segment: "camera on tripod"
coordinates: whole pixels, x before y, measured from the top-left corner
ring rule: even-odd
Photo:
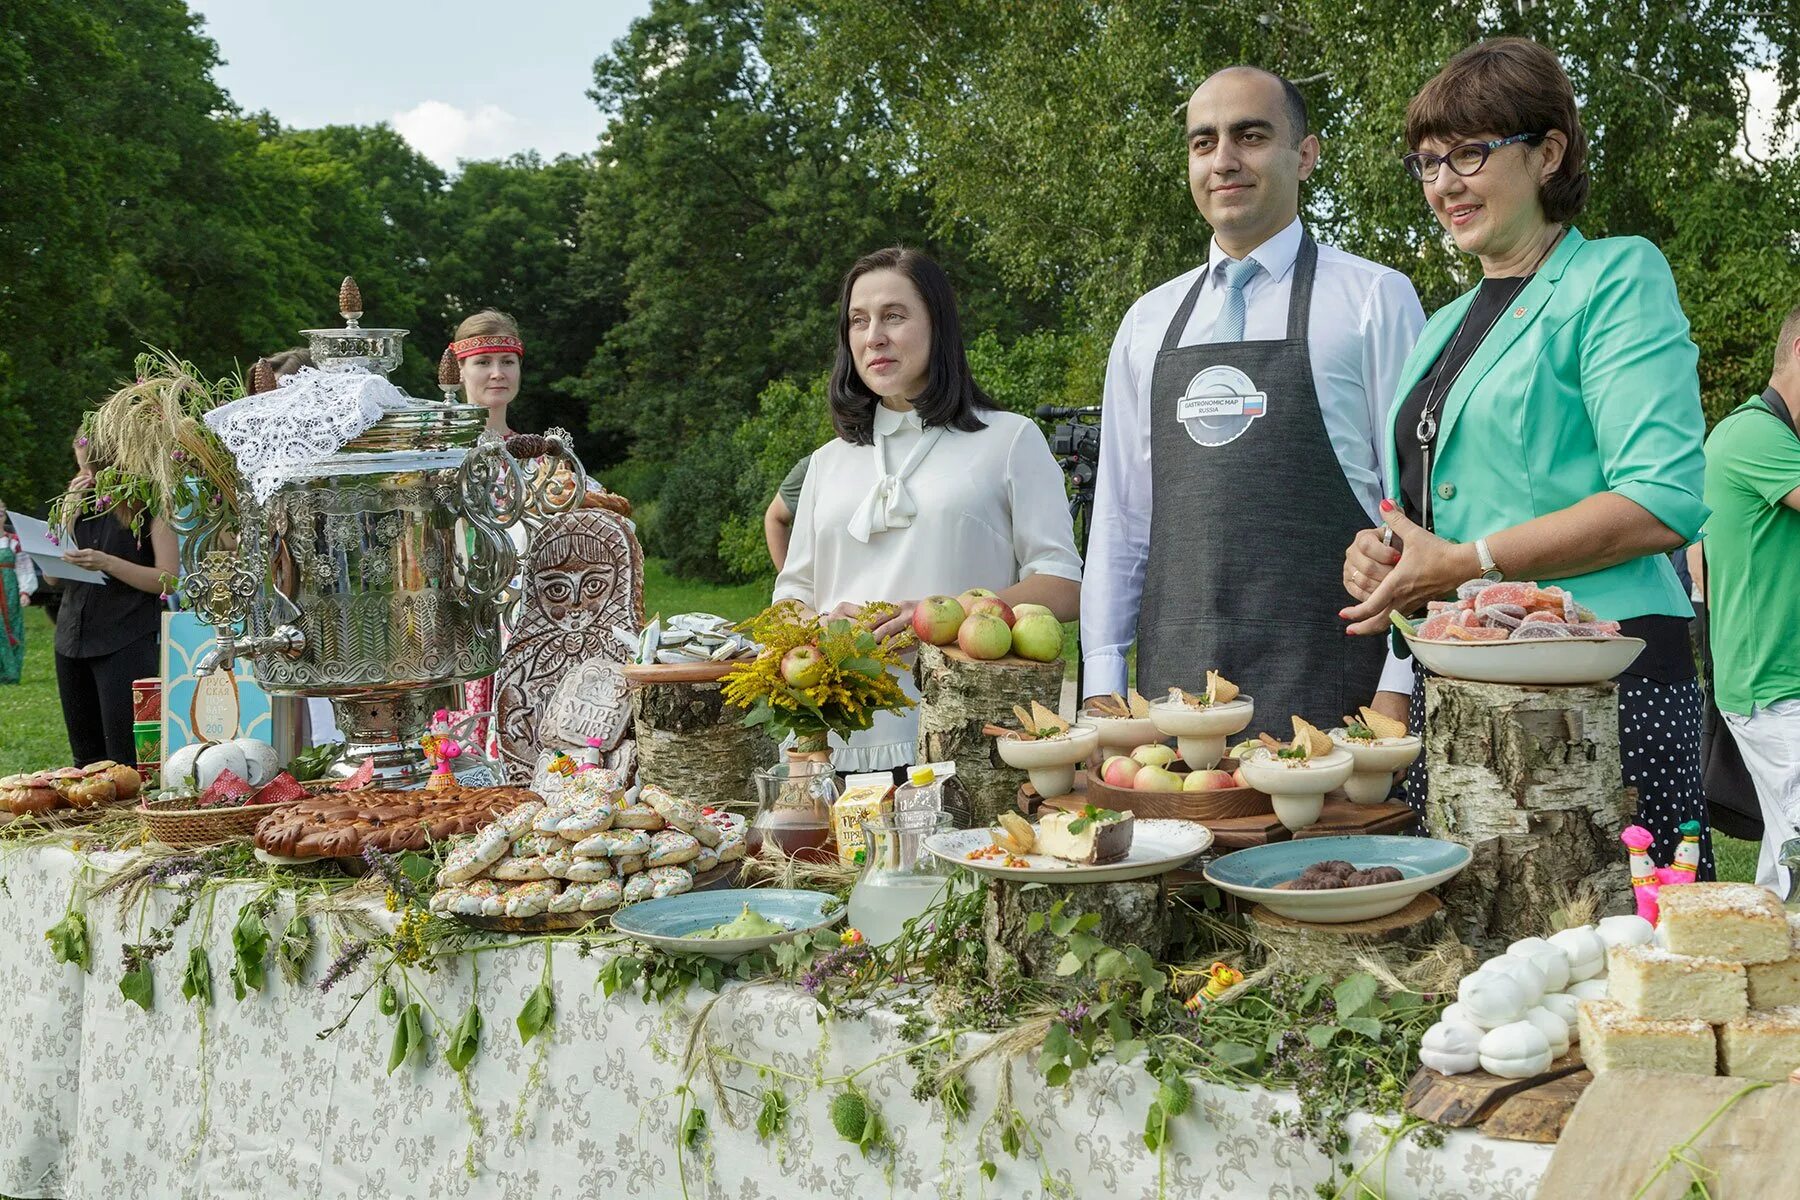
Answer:
[[[1054,422],[1049,440],[1051,452],[1077,489],[1091,492],[1097,472],[1101,434],[1099,406],[1076,407],[1041,405],[1036,410],[1037,419],[1044,422]]]

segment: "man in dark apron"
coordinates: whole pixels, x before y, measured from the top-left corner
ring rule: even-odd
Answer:
[[[1342,537],[1379,523],[1381,437],[1395,377],[1425,318],[1409,281],[1391,270],[1316,243],[1298,220],[1298,186],[1316,164],[1320,144],[1306,132],[1305,103],[1288,82],[1253,68],[1234,68],[1214,75],[1196,91],[1188,110],[1190,181],[1198,207],[1216,232],[1209,264],[1141,297],[1122,325],[1108,370],[1098,491],[1083,602],[1083,640],[1088,694],[1121,690],[1125,647],[1136,633],[1138,690],[1155,699],[1172,686],[1201,690],[1207,669],[1218,669],[1256,699],[1255,729],[1285,730],[1293,713],[1330,725],[1383,691],[1380,706],[1404,714],[1411,673],[1373,639],[1346,638],[1336,613],[1344,604]]]

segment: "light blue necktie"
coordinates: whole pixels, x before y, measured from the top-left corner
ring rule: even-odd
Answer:
[[[1223,305],[1214,327],[1213,342],[1235,342],[1243,340],[1246,320],[1246,302],[1243,288],[1248,281],[1260,268],[1260,264],[1253,258],[1248,257],[1242,260],[1225,259],[1220,270],[1226,289]]]

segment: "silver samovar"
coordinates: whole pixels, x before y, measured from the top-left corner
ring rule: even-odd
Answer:
[[[271,694],[329,698],[347,742],[346,763],[372,760],[378,779],[403,784],[422,773],[421,738],[437,708],[460,708],[452,686],[492,674],[499,662],[501,621],[517,596],[518,542],[545,519],[579,505],[586,480],[566,433],[530,440],[533,452],[549,454],[524,467],[486,427],[487,412],[478,406],[441,401],[399,395],[374,424],[331,454],[283,470],[280,484],[262,503],[242,487],[235,543],[216,505],[185,523],[183,592],[193,607],[218,633],[196,669],[205,674],[247,656],[259,683]],[[401,362],[403,329],[360,328],[361,297],[348,278],[339,296],[344,328],[305,330],[317,369],[385,375]],[[253,374],[252,390],[274,386],[260,370]]]

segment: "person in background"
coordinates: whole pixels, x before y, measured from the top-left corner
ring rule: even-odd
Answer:
[[[511,316],[494,309],[485,309],[466,318],[457,326],[451,348],[460,366],[466,402],[484,408],[488,414],[487,429],[503,438],[512,433],[507,420],[508,408],[520,391],[522,375],[523,342],[517,325]]]
[[[829,397],[837,438],[814,450],[797,505],[789,557],[774,586],[773,601],[795,600],[811,611],[856,620],[869,603],[891,602],[898,610],[872,626],[885,639],[909,628],[918,600],[985,587],[1011,606],[1028,602],[1046,606],[1062,621],[1074,620],[1079,610],[1081,569],[1060,469],[1035,421],[997,408],[977,384],[967,363],[955,293],[941,266],[920,251],[895,246],[860,257],[843,279]],[[873,726],[832,747],[838,772],[882,771],[910,764],[916,756],[918,710],[876,713]],[[901,681],[915,701],[918,695],[909,672]]]
[[[25,611],[38,587],[36,570],[30,556],[24,552],[17,537],[11,530],[9,517],[4,504],[0,502],[0,684],[17,684],[21,680],[25,648]]]
[[[772,562],[778,572],[785,566],[792,533],[792,524],[811,457],[809,453],[801,457],[790,470],[777,489],[764,514],[765,539]]]
[[[69,564],[105,574],[104,583],[61,581],[62,607],[56,627],[55,664],[65,724],[76,767],[106,759],[128,764],[136,761],[131,681],[160,674],[161,595],[179,575],[179,550],[175,532],[160,517],[147,517],[103,494],[93,499],[65,534],[76,546],[63,554]],[[97,473],[106,465],[91,460],[85,434],[73,443],[79,473],[69,482],[70,493],[92,493]],[[133,518],[144,518],[140,532],[132,532]]]
[[[1794,416],[1800,413],[1800,307],[1793,309],[1781,325],[1769,388],[1720,420],[1705,443],[1705,500],[1712,511],[1705,527],[1714,697],[1755,785],[1764,828],[1755,882],[1787,896],[1792,874],[1778,859],[1784,842],[1800,836],[1800,643],[1793,632],[1800,627],[1800,437],[1795,434]]]
[[[1383,518],[1397,539],[1392,549],[1373,533],[1361,533],[1345,551],[1345,588],[1358,603],[1340,613],[1352,635],[1387,635],[1390,611],[1412,617],[1473,579],[1556,582],[1583,605],[1648,645],[1617,682],[1624,785],[1638,789],[1639,822],[1653,832],[1657,862],[1671,862],[1686,820],[1703,825],[1700,879],[1713,879],[1714,867],[1700,767],[1702,701],[1687,629],[1692,610],[1668,557],[1698,534],[1706,515],[1698,357],[1667,261],[1654,245],[1637,236],[1587,240],[1572,223],[1588,196],[1587,145],[1572,85],[1554,53],[1529,39],[1500,37],[1458,52],[1409,103],[1404,164],[1436,219],[1483,274],[1479,285],[1432,316],[1402,372],[1389,432],[1394,454]],[[1422,757],[1407,780],[1406,798],[1423,814],[1427,784]],[[1413,727],[1423,724],[1423,678],[1413,697]]]
[[[1193,94],[1186,111],[1188,182],[1195,205],[1214,233],[1207,261],[1138,298],[1119,325],[1106,372],[1099,466],[1082,606],[1083,690],[1090,695],[1126,691],[1128,649],[1137,641],[1137,690],[1157,699],[1171,686],[1200,689],[1215,668],[1256,695],[1259,728],[1284,729],[1292,713],[1325,724],[1368,703],[1395,717],[1405,716],[1411,668],[1376,644],[1347,638],[1333,618],[1341,586],[1340,549],[1357,531],[1378,523],[1386,416],[1401,367],[1425,319],[1406,275],[1315,241],[1299,215],[1300,189],[1322,154],[1300,92],[1287,80],[1257,68],[1231,67],[1212,74]]]

